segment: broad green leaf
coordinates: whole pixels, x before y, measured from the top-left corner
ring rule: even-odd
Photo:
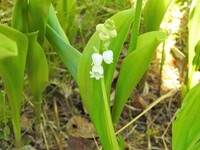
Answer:
[[[46,26],[48,17],[49,9],[51,2],[51,0],[16,0],[14,9],[13,14],[12,23],[12,27],[13,27],[24,33],[35,32],[39,30],[38,38],[40,43],[44,42],[44,38],[46,30]]]
[[[173,150],[199,150],[200,144],[200,132],[199,128],[200,124],[200,103],[199,99],[200,95],[200,83],[195,86],[189,91],[184,99],[180,110],[178,111],[176,119],[173,124],[172,131],[172,144]]]
[[[133,9],[129,9],[131,10],[126,10],[119,13],[113,16],[111,19],[113,19],[115,22],[118,35],[117,37],[111,40],[110,44],[109,49],[113,50],[114,55],[113,62],[113,63],[109,65],[105,65],[104,68],[104,73],[106,88],[108,96],[110,95],[111,87],[111,86],[113,79],[115,69],[117,62],[119,56],[124,42],[127,36],[129,30],[134,18],[135,10]]]
[[[198,1],[193,1],[192,5],[194,6],[191,10],[190,15],[188,27],[188,32],[189,30],[188,37],[188,89],[191,89],[196,83],[193,82],[193,77],[195,70],[195,65],[193,65],[193,59],[195,55],[195,47],[200,39],[200,16],[199,18],[200,10],[200,0],[196,0]]]
[[[85,48],[82,56],[80,62],[78,70],[78,83],[83,103],[86,108],[97,131],[101,141],[104,149],[107,150],[112,149],[112,148],[116,150],[119,149],[117,142],[117,140],[115,136],[110,113],[110,104],[109,97],[114,71],[119,54],[133,20],[134,10],[130,9],[131,10],[126,10],[118,13],[110,18],[115,21],[116,28],[118,35],[116,38],[111,39],[111,42],[109,48],[113,50],[114,55],[114,59],[112,64],[108,65],[104,65],[104,77],[101,81],[90,78],[89,72],[91,71],[92,65],[91,67],[92,61],[91,57],[94,52],[93,47],[100,48],[100,40],[97,32],[92,36]],[[104,82],[105,79],[105,87],[102,86],[101,82]],[[107,92],[106,96],[104,92]],[[105,98],[106,100],[108,102],[105,102]],[[106,89],[106,91],[102,90]],[[114,148],[113,147],[114,144]]]
[[[18,31],[6,26],[0,25],[0,51],[4,51],[3,54],[6,58],[0,57],[0,75],[1,77],[7,93],[11,110],[13,126],[16,140],[16,144],[19,148],[21,145],[21,141],[20,120],[20,115],[23,87],[24,76],[26,57],[27,55],[28,41],[25,35],[24,35]],[[9,44],[7,43],[10,42],[10,46],[6,45],[5,47],[4,45],[5,43]],[[8,53],[9,54],[5,54],[7,49]],[[10,39],[7,42],[6,39]]]
[[[173,0],[148,0],[146,3],[145,7],[144,8],[144,25],[146,33],[147,31],[151,31],[158,30],[165,14],[169,6],[172,1]]]
[[[81,53],[69,44],[68,41],[65,40],[65,38],[61,37],[51,26],[47,25],[47,30],[46,35],[49,42],[53,48],[53,50],[57,52],[59,56],[65,65],[66,66],[73,77],[76,82],[77,80],[77,75],[78,65],[81,57]]]
[[[149,32],[139,36],[137,45],[136,50],[130,53],[123,61],[121,67],[120,72],[117,83],[116,88],[114,103],[112,113],[112,117],[114,125],[117,125],[118,120],[120,116],[125,103],[133,90],[144,74],[148,67],[155,52],[156,48],[160,43],[166,39],[166,34],[162,32],[156,31],[152,32]]]

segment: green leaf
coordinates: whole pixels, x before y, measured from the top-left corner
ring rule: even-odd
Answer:
[[[111,90],[111,86],[113,79],[115,69],[117,62],[119,56],[124,42],[127,36],[129,30],[134,19],[135,9],[130,9],[121,12],[115,15],[110,19],[113,19],[115,21],[116,27],[116,28],[118,35],[117,37],[111,40],[110,44],[111,45],[107,48],[113,50],[114,55],[113,58],[113,63],[109,65],[105,65],[104,68],[104,73],[106,88],[108,96],[109,96]],[[91,51],[92,53],[92,50]]]
[[[24,33],[35,32],[39,30],[38,38],[40,43],[43,43],[46,30],[46,26],[49,12],[49,8],[51,3],[51,0],[16,0],[14,9],[13,14],[12,23],[12,27],[13,27]]]
[[[48,20],[48,26],[52,28],[54,31],[55,32],[62,38],[63,38],[64,41],[68,44],[69,44],[69,42],[68,38],[62,28],[55,13],[55,11],[52,5],[52,3],[50,6]]]
[[[147,31],[151,31],[158,30],[165,14],[169,6],[172,1],[173,0],[148,0],[146,3],[145,7],[144,8],[144,25],[146,33]]]
[[[156,48],[160,43],[166,39],[166,34],[162,32],[156,31],[152,32],[146,33],[140,36],[139,36],[136,50],[132,52],[123,60],[120,71],[116,87],[116,91],[112,113],[112,117],[114,125],[117,125],[118,120],[120,116],[125,103],[133,90],[144,74],[148,67],[155,52]]]
[[[133,8],[129,10],[123,11],[118,13],[110,18],[115,21],[116,28],[118,35],[117,37],[112,39],[109,48],[113,50],[114,56],[113,63],[109,65],[104,65],[104,78],[100,81],[90,78],[90,74],[92,61],[91,57],[94,52],[94,46],[98,49],[100,46],[100,40],[97,32],[93,35],[87,44],[85,48],[82,56],[80,62],[78,70],[78,83],[83,103],[87,110],[94,124],[103,146],[104,150],[115,149],[115,150],[119,149],[116,138],[114,133],[114,129],[112,123],[110,111],[110,105],[109,97],[110,93],[111,85],[113,78],[114,71],[120,51],[124,42],[132,22],[133,20],[134,12]],[[104,85],[104,81],[101,81],[105,80],[105,88]],[[105,94],[106,91],[106,96]]]
[[[78,65],[80,60],[81,54],[80,52],[70,45],[69,41],[59,22],[56,16],[53,6],[51,4],[50,8],[48,22],[46,32],[46,36],[49,42],[53,48],[53,50],[57,52],[59,56],[64,63],[67,68],[72,75],[75,81],[77,81],[77,75]]]
[[[6,26],[0,25],[0,50],[4,51],[3,54],[6,57],[0,57],[0,74],[8,96],[10,107],[11,107],[12,119],[14,130],[16,140],[16,144],[19,148],[21,145],[21,141],[20,120],[20,114],[22,97],[23,89],[24,74],[25,68],[25,63],[27,54],[28,42],[26,36],[19,32],[11,28]],[[10,46],[3,44],[8,44],[9,42]],[[6,55],[6,49],[8,53]]]
[[[199,150],[200,142],[200,132],[199,128],[200,124],[200,103],[199,99],[200,95],[200,83],[199,83],[189,91],[183,101],[183,103],[180,110],[178,112],[176,117],[177,117],[173,124],[172,131],[172,142],[173,150],[186,150],[184,149],[193,150]]]
[[[194,83],[194,79],[193,78],[196,66],[194,64],[193,66],[193,61],[195,54],[195,47],[200,39],[200,16],[199,18],[200,10],[200,0],[196,0],[198,1],[193,1],[192,4],[195,7],[191,7],[191,11],[188,25],[188,32],[189,30],[188,37],[188,86],[187,84],[188,89],[190,89],[197,83]]]

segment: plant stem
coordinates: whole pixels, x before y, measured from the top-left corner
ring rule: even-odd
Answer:
[[[42,98],[41,97],[43,96],[38,96],[40,97],[35,97],[33,100],[34,106],[35,118],[36,116],[35,121],[36,134],[36,138],[40,138],[41,136],[40,131],[41,117],[41,110]]]
[[[158,91],[160,96],[161,88],[161,86],[162,82],[161,84],[162,80],[162,74],[163,68],[165,61],[166,56],[165,55],[165,42],[163,42],[162,52],[161,61],[160,67],[159,80],[159,84]]]
[[[110,104],[109,106],[107,95],[105,84],[104,78],[101,79],[101,84],[103,97],[104,111],[103,113],[105,113],[105,117],[107,118],[105,122],[105,123],[107,127],[106,129],[108,133],[109,137],[109,142],[110,144],[108,145],[112,146],[109,148],[112,150],[118,150],[119,148],[118,144],[117,143],[116,137],[114,131],[113,124],[112,126],[111,116],[109,108]]]
[[[142,4],[143,0],[137,0],[136,7],[136,12],[134,18],[133,26],[132,29],[132,33],[131,37],[130,44],[128,51],[128,53],[130,53],[136,49],[137,44],[137,40],[139,32],[140,22],[142,8]]]

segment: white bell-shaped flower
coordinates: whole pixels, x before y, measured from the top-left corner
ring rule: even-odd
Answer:
[[[103,52],[103,59],[106,64],[111,64],[113,61],[113,51],[111,50],[107,50]]]
[[[103,68],[102,66],[95,66],[95,64],[92,68],[92,71],[90,71],[90,77],[92,78],[96,78],[94,79],[99,80],[101,78],[103,78],[103,71],[104,73]]]
[[[93,53],[92,56],[92,64],[95,66],[101,66],[102,62],[102,55],[98,53]]]

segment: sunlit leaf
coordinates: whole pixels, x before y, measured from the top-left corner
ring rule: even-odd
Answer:
[[[195,47],[200,39],[200,16],[199,18],[200,10],[200,0],[194,1],[196,0],[193,0],[192,5],[195,7],[191,7],[188,28],[188,61],[188,89],[190,89],[195,85],[193,76],[195,71],[195,65],[193,65],[193,59],[195,55]]]
[[[162,21],[167,10],[169,6],[172,1],[173,0],[148,0],[144,8],[144,23],[145,31],[148,32],[146,31],[151,31],[158,30]]]
[[[180,110],[178,111],[176,120],[175,120],[173,124],[172,135],[172,142],[173,150],[186,150],[184,149],[193,150],[199,150],[200,144],[200,132],[199,128],[200,124],[200,103],[199,99],[200,95],[200,84],[198,84],[190,90],[187,94],[183,101],[183,103]]]

